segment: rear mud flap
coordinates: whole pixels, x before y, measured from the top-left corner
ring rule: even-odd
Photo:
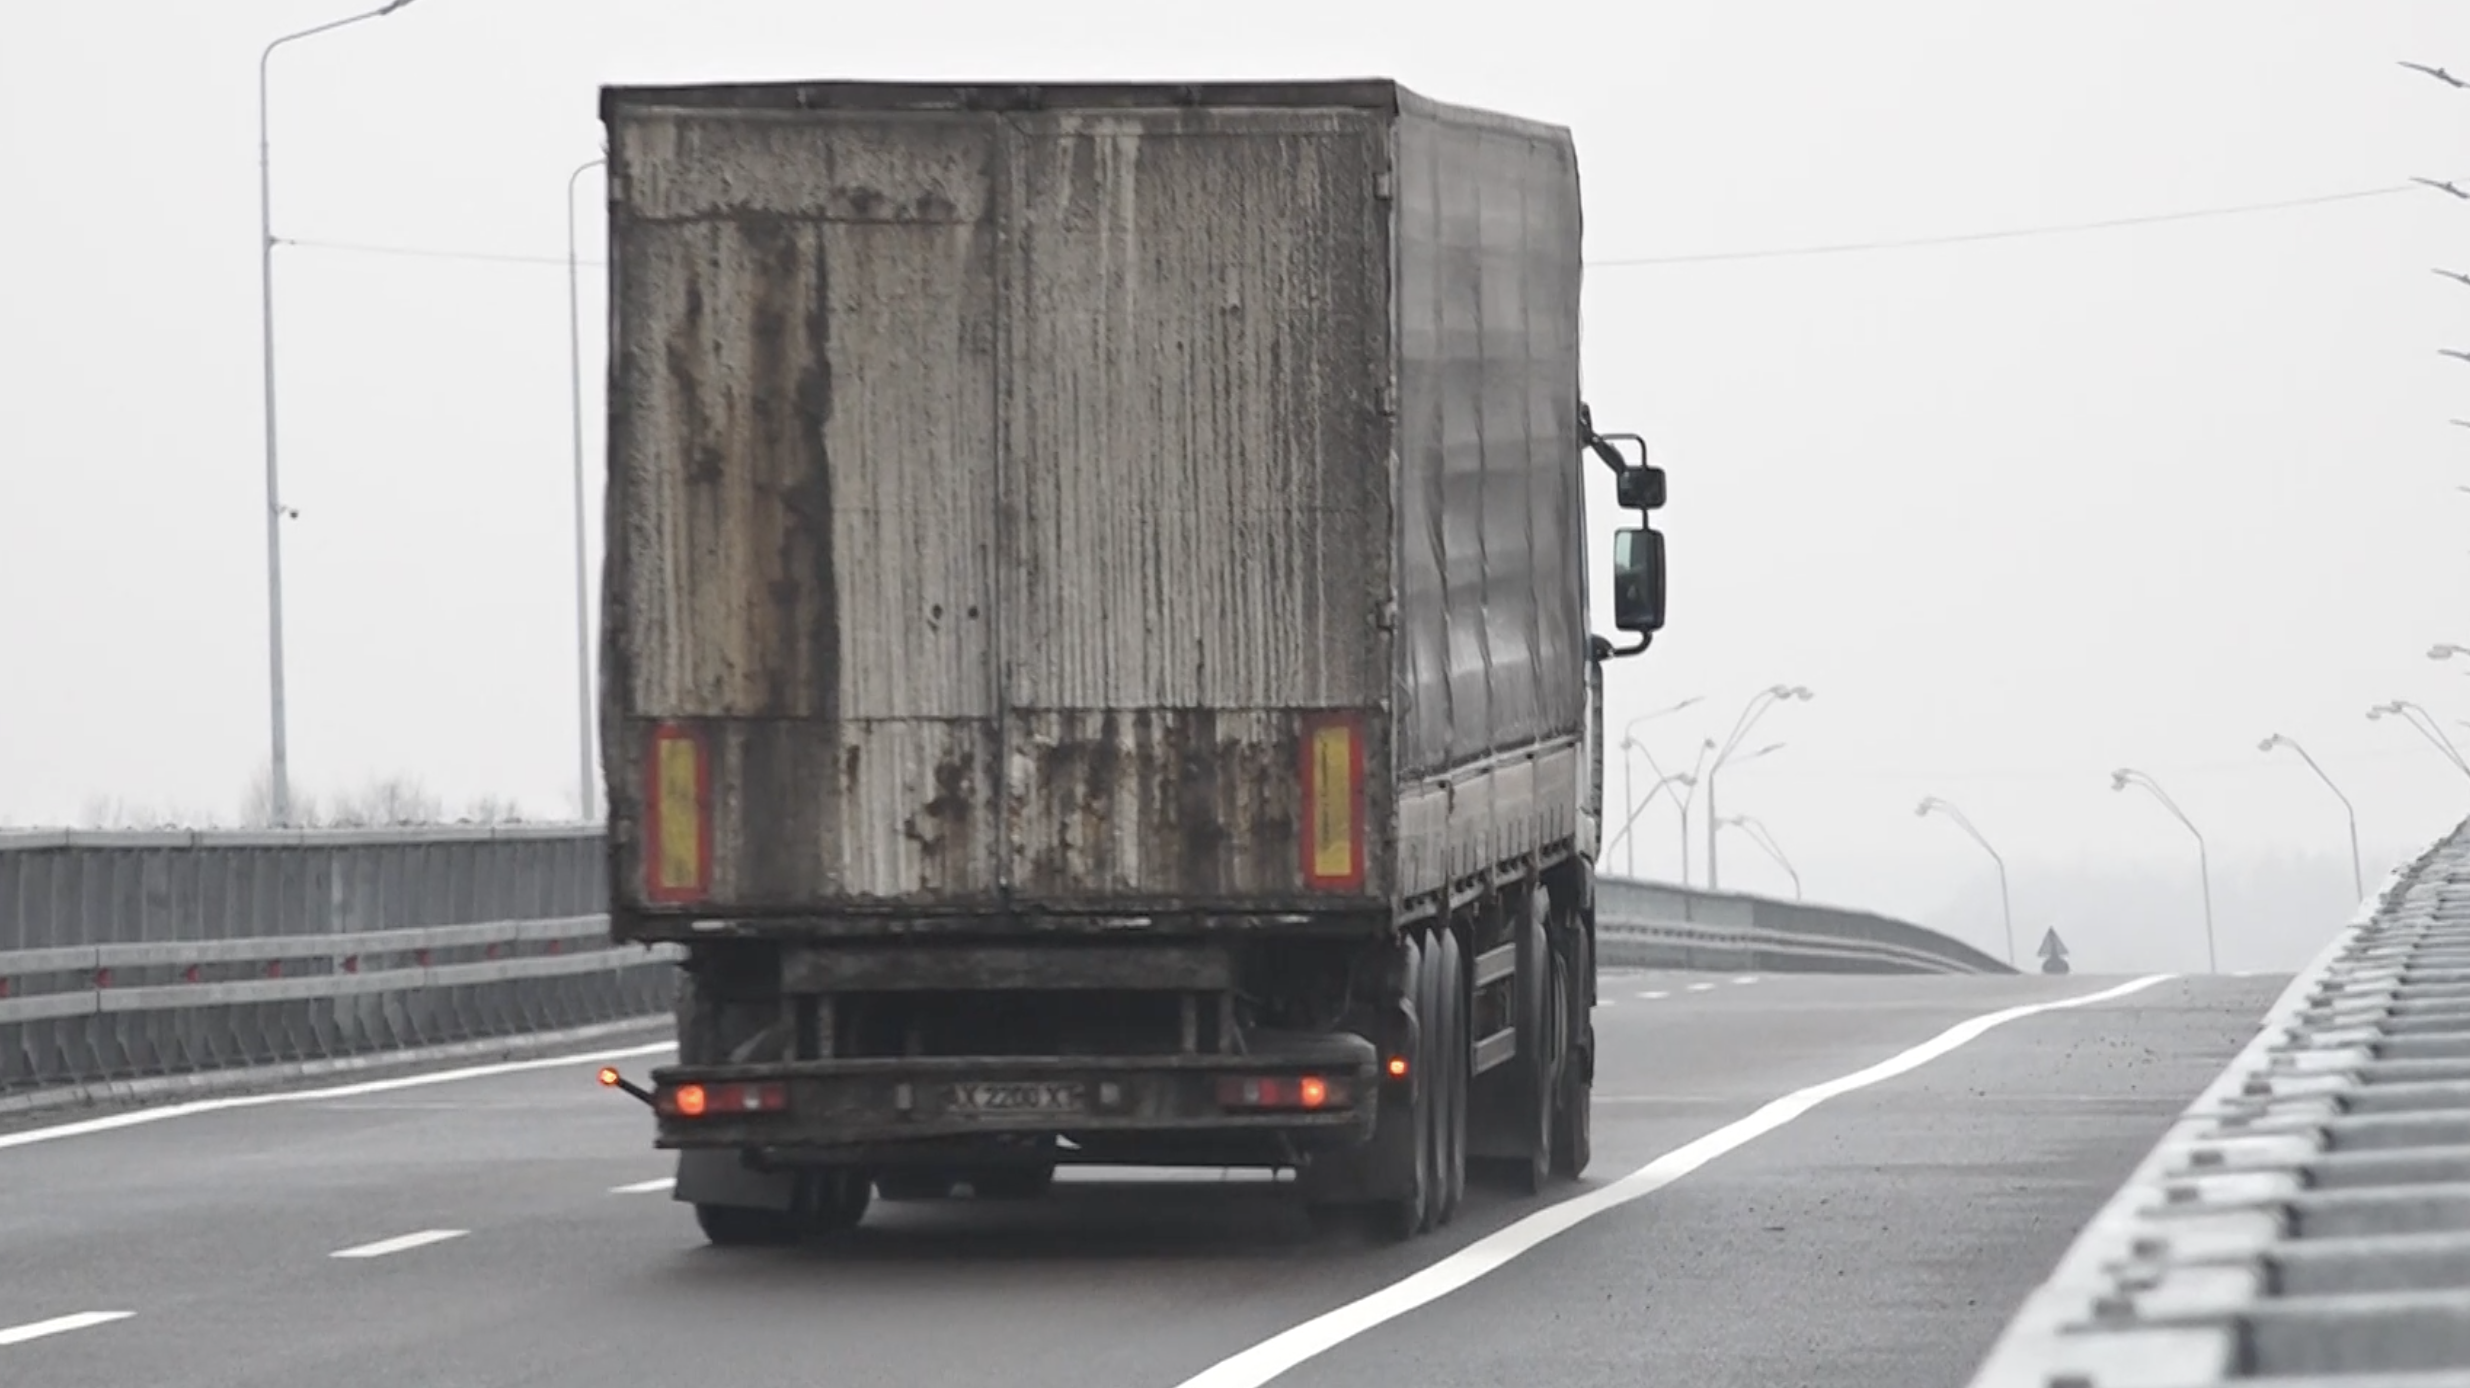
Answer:
[[[1422,1067],[1417,1067],[1404,1086],[1376,1070],[1376,1123],[1370,1140],[1347,1148],[1316,1152],[1297,1176],[1298,1190],[1314,1204],[1343,1205],[1382,1199],[1394,1195],[1398,1169],[1413,1164],[1415,1141],[1413,1098],[1426,1081]],[[1388,1011],[1389,1038],[1377,1053],[1384,1058],[1391,1053],[1419,1056],[1422,1022],[1411,998],[1401,999]]]
[[[689,1149],[680,1152],[673,1198],[678,1202],[787,1212],[794,1208],[799,1188],[796,1171],[762,1171],[748,1164],[741,1152],[724,1149]]]

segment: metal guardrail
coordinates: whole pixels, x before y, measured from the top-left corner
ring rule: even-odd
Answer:
[[[212,1083],[412,1056],[444,1046],[553,1038],[578,1028],[665,1019],[673,997],[675,953],[612,945],[606,936],[603,837],[596,825],[272,833],[0,833],[0,1114],[36,1101]],[[1875,916],[1607,878],[1598,887],[1605,964],[1695,969],[1987,972],[2005,967],[1931,931]]]
[[[1760,970],[1782,972],[2008,974],[2011,966],[1969,945],[1912,923],[1873,914],[1742,895],[1713,893],[1627,879],[1602,878],[1596,888],[1600,963],[1616,966],[1706,970]]]
[[[2260,1032],[2182,1116],[2067,1252],[2050,1280],[2026,1301],[1973,1379],[1973,1388],[2180,1388],[2257,1381],[2293,1388],[2459,1388],[2470,1383],[2470,821],[2393,877],[2272,1007]]]
[[[598,834],[563,827],[295,833],[0,834],[0,1113],[95,1098],[231,1085],[455,1054],[524,1048],[595,1030],[666,1019],[675,979],[670,954],[611,944],[602,914],[605,886]]]

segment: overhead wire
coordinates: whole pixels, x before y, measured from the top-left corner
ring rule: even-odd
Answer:
[[[2092,220],[2050,223],[1975,231],[1755,249],[1606,258],[1587,261],[1589,269],[1630,269],[1872,253],[2079,234],[2273,213],[2396,196],[2424,191],[2414,184],[2403,183],[2348,191]],[[317,238],[281,238],[280,244],[306,249],[366,255],[561,267],[568,263],[565,256],[413,246]],[[604,267],[606,261],[578,258],[579,266]]]
[[[1589,262],[1589,268],[1630,268],[1807,257],[1889,251],[2074,234],[2268,213],[2388,197],[2420,191],[2413,184],[2397,184],[2350,191],[2095,220],[2054,223],[1968,232],[1762,249],[1603,259]]]

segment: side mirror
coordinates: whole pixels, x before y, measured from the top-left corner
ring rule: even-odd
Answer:
[[[1665,536],[1652,528],[1626,528],[1615,532],[1613,593],[1616,625],[1622,632],[1653,633],[1663,628],[1665,617]]]
[[[1649,513],[1666,505],[1666,474],[1662,468],[1645,464],[1632,467],[1624,467],[1619,473],[1616,484],[1616,502],[1622,509]]]

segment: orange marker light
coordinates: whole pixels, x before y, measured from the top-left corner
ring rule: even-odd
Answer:
[[[701,1116],[707,1111],[708,1097],[705,1088],[699,1084],[686,1084],[675,1090],[675,1109],[682,1116],[692,1118]]]
[[[1392,1056],[1387,1063],[1387,1073],[1391,1079],[1400,1079],[1407,1077],[1409,1066],[1406,1057],[1402,1056]]]
[[[621,1077],[618,1071],[613,1067],[602,1067],[598,1072],[598,1082],[605,1087],[614,1087],[618,1085]]]
[[[1326,1082],[1319,1077],[1308,1076],[1301,1079],[1299,1085],[1299,1098],[1302,1106],[1309,1109],[1322,1107],[1327,1102],[1328,1094]]]

